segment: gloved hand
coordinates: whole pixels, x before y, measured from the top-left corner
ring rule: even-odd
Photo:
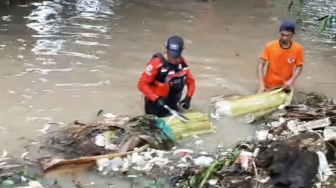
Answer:
[[[189,109],[190,107],[191,98],[187,96],[181,101],[181,107],[185,109]]]
[[[165,104],[161,97],[158,97],[155,101],[156,106],[158,106],[163,107]]]

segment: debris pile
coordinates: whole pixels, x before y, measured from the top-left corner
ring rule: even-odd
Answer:
[[[118,153],[130,151],[134,148],[142,146],[146,143],[152,148],[167,150],[171,149],[174,145],[174,136],[170,127],[163,121],[153,116],[149,115],[133,117],[125,116],[117,116],[105,115],[105,117],[93,123],[86,124],[76,121],[71,125],[66,127],[64,130],[52,132],[48,134],[48,145],[44,147],[54,148],[59,152],[65,154],[67,158],[74,158],[86,156],[92,156],[108,154],[113,152]]]
[[[101,174],[108,175],[121,174],[131,178],[143,175],[155,179],[162,177],[170,177],[169,181],[170,187],[185,188],[218,187],[232,188],[263,187],[289,188],[310,187],[334,187],[336,180],[332,169],[335,165],[336,137],[336,105],[334,101],[315,93],[307,95],[306,99],[299,105],[282,105],[275,111],[265,118],[265,122],[259,126],[253,138],[241,142],[233,149],[226,149],[222,146],[218,146],[215,152],[205,152],[197,146],[203,141],[197,140],[193,145],[186,149],[180,149],[175,146],[178,135],[184,135],[176,132],[182,126],[173,127],[167,124],[167,120],[157,118],[149,115],[132,117],[126,116],[115,116],[107,114],[93,123],[84,124],[77,121],[61,130],[48,133],[43,150],[54,151],[65,156],[58,158],[43,157],[38,160],[45,171],[59,167],[92,163]],[[0,174],[1,182],[10,183],[15,181],[16,174],[22,180],[26,173],[13,173],[9,176],[3,176],[8,170],[3,171],[0,164]],[[202,121],[198,121],[200,130],[190,129],[197,133],[203,133],[209,126],[201,116]],[[20,172],[24,172],[23,163],[17,166]],[[186,124],[183,128],[191,126]],[[27,184],[30,181],[23,181]]]
[[[118,163],[117,158],[124,157],[130,154],[144,151],[147,147],[163,150],[170,150],[174,145],[175,139],[171,128],[163,120],[150,115],[133,117],[125,116],[115,116],[108,114],[94,123],[85,124],[75,121],[72,125],[65,127],[65,129],[58,131],[50,132],[43,147],[44,150],[55,151],[54,153],[59,153],[64,154],[63,159],[55,159],[48,157],[41,158],[40,161],[45,171],[58,166],[67,165],[75,165],[96,162],[96,161],[102,166],[106,165],[110,158],[114,160],[108,163]],[[140,150],[135,149],[140,147]]]
[[[197,165],[190,166],[182,173],[172,178],[174,187],[198,187],[199,184],[202,187],[233,187],[231,188],[241,187],[311,187],[317,182],[321,182],[328,183],[333,174],[329,167],[325,153],[321,151],[312,151],[315,141],[312,134],[308,133],[302,133],[293,138],[274,141],[270,141],[254,145],[250,143],[239,144],[233,151],[228,151],[223,153],[218,160],[217,160],[208,167],[204,168]],[[331,149],[325,151],[335,154],[335,150]]]
[[[168,164],[168,159],[163,158],[164,151],[170,151],[175,145],[176,141],[191,134],[194,135],[208,133],[213,131],[211,124],[207,115],[199,112],[189,112],[184,115],[191,119],[187,124],[172,116],[163,119],[150,115],[145,115],[132,117],[123,115],[118,116],[108,113],[100,117],[101,111],[98,114],[97,120],[93,123],[82,123],[77,121],[65,127],[61,130],[51,131],[46,134],[45,141],[39,151],[43,150],[52,155],[58,154],[58,158],[52,157],[44,157],[39,159],[39,162],[45,171],[58,167],[66,165],[77,165],[91,163],[96,163],[99,170],[106,174],[110,171],[128,171],[130,166],[140,171],[149,171],[154,166],[162,166]]]
[[[231,187],[229,186],[238,187],[240,186],[245,187],[251,187],[249,179],[252,174],[249,170],[250,168],[250,164],[254,163],[252,159],[253,153],[241,150],[247,146],[245,144],[241,144],[234,150],[223,150],[222,148],[218,148],[217,155],[217,159],[213,163],[205,165],[201,165],[196,163],[190,165],[186,167],[182,174],[175,175],[171,179],[171,186],[174,187]]]
[[[261,187],[322,187],[334,187],[335,177],[331,167],[334,165],[335,160],[336,142],[336,105],[333,100],[328,99],[316,93],[312,93],[307,95],[306,99],[299,105],[292,105],[280,106],[278,110],[265,119],[267,123],[259,126],[257,131],[253,140],[249,140],[244,144],[240,144],[231,152],[226,153],[208,167],[206,168],[200,168],[197,166],[191,166],[182,173],[174,177],[174,186],[183,188],[188,187]]]
[[[144,151],[140,152],[137,150],[123,158],[117,157],[110,160],[104,158],[97,160],[98,170],[105,174],[112,172],[120,172],[129,177],[136,177],[144,175],[155,178],[158,177],[168,177],[178,173],[182,170],[189,166],[198,165],[205,166],[209,166],[212,162],[216,160],[216,153],[212,153],[200,152],[194,150],[188,149],[179,149],[175,148],[171,151],[156,150],[148,148]]]

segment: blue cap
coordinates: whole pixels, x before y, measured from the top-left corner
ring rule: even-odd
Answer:
[[[181,57],[182,52],[184,47],[184,42],[182,38],[178,36],[171,36],[173,37],[169,37],[167,41],[166,48],[169,55],[173,58],[177,58]]]
[[[280,27],[279,31],[289,31],[293,33],[294,35],[295,33],[295,23],[292,21],[288,20],[283,22],[282,23]]]

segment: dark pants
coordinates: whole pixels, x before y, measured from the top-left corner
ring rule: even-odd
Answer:
[[[145,113],[147,114],[151,114],[161,118],[161,117],[165,117],[170,115],[169,111],[164,108],[165,107],[159,106],[153,102],[145,98]],[[168,97],[164,98],[162,98],[166,105],[170,107],[172,109],[178,111],[179,109],[179,104],[181,97],[181,93],[176,93],[178,94],[169,94]]]

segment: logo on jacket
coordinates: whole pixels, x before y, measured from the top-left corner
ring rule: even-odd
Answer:
[[[295,59],[291,57],[289,58],[288,59],[288,63],[290,63],[290,64],[295,62]]]
[[[152,65],[148,65],[145,70],[146,74],[151,75],[153,68],[153,66]]]

